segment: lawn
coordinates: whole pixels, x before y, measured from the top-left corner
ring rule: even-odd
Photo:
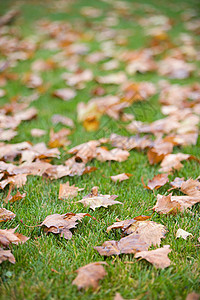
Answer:
[[[169,256],[171,263],[169,267],[161,270],[144,260],[136,260],[133,254],[123,254],[119,256],[102,257],[93,247],[102,245],[106,240],[120,240],[121,230],[106,232],[106,228],[118,219],[123,220],[142,215],[152,215],[151,208],[156,204],[156,194],[166,195],[170,185],[168,184],[153,192],[144,188],[141,181],[142,176],[146,182],[159,172],[160,164],[149,165],[146,150],[138,151],[133,149],[125,162],[101,162],[93,159],[88,165],[98,168],[94,172],[80,176],[69,177],[53,180],[37,176],[28,176],[26,184],[18,190],[27,194],[21,201],[5,204],[5,199],[8,193],[9,187],[1,191],[1,206],[17,214],[13,220],[0,224],[0,229],[13,228],[19,225],[17,231],[30,238],[26,243],[10,246],[17,263],[3,262],[0,266],[0,299],[108,299],[113,299],[117,291],[124,299],[186,299],[187,294],[194,291],[200,293],[199,274],[200,268],[198,239],[200,230],[199,222],[200,216],[198,203],[182,213],[165,215],[154,213],[151,220],[165,225],[168,231],[165,239],[162,239],[161,246],[169,245],[172,250]],[[65,21],[70,23],[77,32],[81,32],[79,42],[88,46],[90,54],[100,49],[102,41],[98,41],[95,37],[101,30],[106,17],[110,17],[110,22],[118,16],[118,21],[113,26],[123,38],[123,30],[128,30],[128,43],[116,45],[117,49],[138,49],[149,45],[150,37],[146,35],[143,27],[137,22],[143,17],[148,19],[150,12],[167,15],[172,21],[172,27],[168,33],[172,42],[176,42],[181,33],[195,34],[185,28],[182,16],[185,11],[198,11],[198,1],[159,1],[153,0],[133,1],[93,1],[85,0],[67,1],[39,0],[17,1],[10,0],[0,2],[0,10],[2,15],[15,6],[19,7],[21,13],[10,26],[20,38],[40,40],[37,48],[28,59],[20,60],[8,70],[19,75],[16,80],[9,79],[5,87],[6,95],[0,99],[3,106],[17,96],[21,97],[33,95],[34,90],[27,87],[24,81],[25,74],[29,72],[33,62],[38,59],[48,59],[55,56],[56,51],[42,48],[42,35],[38,26],[38,20],[45,19],[51,21]],[[66,84],[61,75],[66,72],[66,68],[60,66],[40,73],[44,83],[44,87],[37,100],[30,104],[39,111],[36,119],[22,122],[17,129],[18,133],[9,143],[13,144],[28,141],[34,144],[44,141],[48,146],[50,129],[57,131],[64,127],[60,124],[55,125],[51,121],[52,115],[59,114],[69,117],[75,122],[75,128],[69,138],[71,145],[59,148],[61,155],[59,159],[53,159],[51,163],[62,164],[71,156],[67,152],[70,148],[90,140],[109,137],[112,132],[121,135],[132,136],[125,128],[124,123],[104,115],[100,121],[100,128],[95,131],[87,131],[77,119],[77,105],[80,101],[86,103],[93,97],[92,92],[99,84],[94,80],[88,81],[83,89],[77,89],[77,94],[74,99],[66,102],[52,95],[56,89],[65,88]],[[23,224],[32,226],[40,224],[48,215],[56,213],[63,214],[68,212],[89,213],[99,221],[85,217],[73,231],[72,240],[66,240],[53,234],[46,235],[41,227],[27,227]],[[106,275],[95,292],[91,289],[79,291],[72,282],[77,275],[75,271],[80,267],[93,262],[106,260]],[[150,122],[163,118],[158,92],[145,102],[136,102],[124,111],[134,114],[137,121]],[[93,211],[76,202],[89,193],[93,186],[98,186],[101,194],[118,195],[118,199],[123,205],[114,205],[107,208],[102,207]],[[157,84],[162,78],[173,84],[177,83],[183,85],[199,82],[199,69],[189,77],[184,79],[171,79],[154,72],[127,74],[128,78],[134,82],[148,81]],[[168,175],[171,182],[175,177],[196,178],[200,175],[200,164],[196,161],[183,161],[183,168]],[[88,63],[85,55],[80,55],[79,66],[84,69],[91,69],[95,77],[125,70],[125,64],[121,62],[115,71],[104,71],[101,66],[102,62]],[[58,198],[60,184],[67,181],[83,189],[74,200],[62,200]],[[173,153],[187,153],[200,159],[199,147],[200,139],[198,139],[197,144],[174,148]],[[81,9],[86,6],[92,6],[101,10],[103,14],[95,18],[83,16]],[[126,172],[134,175],[126,181],[113,183],[109,176]],[[193,234],[187,240],[175,238],[179,227]],[[118,94],[118,86],[113,84],[102,84],[107,94]],[[30,132],[32,128],[39,128],[48,131],[43,137],[33,137]],[[180,191],[175,191],[174,195],[182,195]],[[192,61],[199,68],[200,62]],[[193,37],[198,44],[199,37]],[[130,10],[123,8],[127,4]],[[1,55],[0,61],[6,57]]]

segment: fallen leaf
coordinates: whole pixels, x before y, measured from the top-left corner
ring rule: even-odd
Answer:
[[[86,207],[89,206],[90,208],[94,210],[97,208],[102,206],[107,208],[108,206],[116,204],[123,204],[120,202],[114,200],[119,196],[115,195],[104,195],[98,194],[98,187],[93,187],[90,194],[86,196],[81,200],[77,201],[84,204],[83,205]]]
[[[168,255],[171,251],[170,246],[168,245],[166,245],[161,248],[159,248],[155,250],[146,251],[142,251],[138,253],[135,254],[135,258],[137,258],[141,257],[141,258],[146,260],[151,263],[157,268],[159,268],[163,269],[169,266],[170,266],[171,261],[170,260],[168,257]]]
[[[55,133],[52,128],[50,131],[50,139],[49,144],[48,142],[49,147],[53,148],[67,146],[71,143],[67,138],[68,135],[72,133],[71,132],[69,129],[65,128],[62,129]]]
[[[177,231],[176,235],[176,239],[177,238],[181,237],[186,240],[188,236],[192,236],[192,234],[184,230],[179,228]]]
[[[162,174],[159,174],[155,176],[154,177],[152,180],[149,180],[147,185],[147,187],[144,183],[142,178],[142,181],[144,188],[149,189],[151,190],[156,189],[156,190],[164,185],[169,181],[168,176],[168,174],[164,174],[166,173]]]
[[[67,182],[63,184],[60,184],[59,195],[59,199],[64,199],[73,198],[77,196],[78,195],[78,191],[83,189],[80,189],[74,185],[70,186],[69,183],[70,182]]]
[[[98,147],[96,152],[96,156],[97,160],[102,161],[100,162],[109,161],[116,161],[121,162],[127,160],[130,155],[128,151],[127,150],[123,150],[121,149],[115,148],[110,151],[105,148],[101,147]]]
[[[158,194],[157,196],[157,200],[156,204],[153,208],[153,210],[159,213],[166,214],[176,214],[180,209],[181,211],[181,205],[175,201],[173,202],[171,199],[171,194],[167,196],[163,196]]]
[[[40,224],[41,228],[43,225],[45,228],[45,233],[50,233],[58,234],[66,239],[71,239],[72,237],[72,233],[70,230],[70,229],[75,228],[78,223],[77,221],[79,221],[86,216],[92,217],[90,214],[86,213],[76,213],[78,214],[72,213],[67,213],[62,215],[58,214],[55,214],[47,216],[44,221]]]
[[[190,179],[186,180],[188,181],[183,181],[180,187],[182,192],[187,195],[189,196],[196,197],[200,197],[200,181],[199,183],[198,179],[194,180],[190,178]]]
[[[40,137],[45,135],[46,133],[46,131],[41,129],[40,129],[35,128],[31,130],[31,135],[34,137]]]
[[[129,179],[129,177],[133,176],[134,175],[127,173],[121,173],[123,174],[119,174],[114,176],[110,176],[111,180],[115,182],[119,181],[119,182]]]
[[[7,202],[12,203],[13,203],[22,199],[25,198],[26,194],[26,193],[21,194],[18,190],[16,194],[12,196],[12,195],[7,196],[5,200],[5,203],[9,203]]]
[[[159,171],[162,172],[170,172],[174,170],[179,170],[184,166],[181,163],[181,161],[190,159],[192,157],[188,154],[179,153],[175,154],[169,154],[165,156],[161,163],[161,167]]]
[[[99,280],[103,279],[107,274],[103,266],[101,265],[105,265],[107,266],[109,265],[105,262],[104,262],[98,261],[100,262],[96,262],[88,264],[76,270],[76,271],[78,274],[78,276],[74,279],[72,283],[73,285],[77,285],[78,289],[83,289],[81,288],[87,289],[90,287],[91,287],[95,290],[98,288],[99,284]]]
[[[125,299],[118,293],[116,293],[114,299],[115,300],[127,300]],[[132,300],[137,300],[135,299],[129,299]]]
[[[53,96],[55,96],[65,101],[69,101],[70,100],[76,96],[76,92],[73,90],[69,88],[65,88],[56,90],[53,92]]]
[[[0,208],[0,222],[5,222],[9,220],[13,220],[11,219],[15,218],[16,215],[12,212],[8,210],[7,210],[4,208]]]
[[[200,294],[198,294],[194,292],[190,293],[189,293],[186,298],[186,300],[199,300],[200,298]]]
[[[143,251],[148,249],[148,245],[145,242],[141,241],[139,235],[132,234],[128,236],[123,238],[118,241],[113,240],[107,241],[102,244],[102,246],[98,246],[94,247],[99,253],[101,255],[107,256],[118,255],[125,253],[126,254],[132,254],[137,252],[138,251]]]
[[[0,229],[0,245],[8,247],[10,243],[12,243],[18,245],[20,243],[25,243],[29,238],[17,232],[15,234],[15,230],[16,230],[18,226],[16,228],[12,229]]]
[[[152,221],[146,220],[150,217],[146,216],[143,216],[143,220],[137,220],[138,217],[132,219],[128,219],[123,221],[117,222],[107,228],[107,232],[108,232],[112,229],[114,229],[121,228],[124,233],[129,234],[136,234],[138,235],[140,240],[144,242],[149,246],[153,245],[154,246],[158,245],[159,247],[161,242],[161,238],[165,238],[166,230],[164,225]]]
[[[5,250],[1,248],[0,249],[0,264],[4,261],[8,260],[10,262],[14,264],[15,264],[15,259],[13,255],[10,250]]]
[[[72,120],[69,118],[65,116],[57,114],[56,114],[54,115],[53,115],[51,119],[53,124],[57,124],[60,123],[66,126],[73,127],[74,127],[74,123],[73,120]]]

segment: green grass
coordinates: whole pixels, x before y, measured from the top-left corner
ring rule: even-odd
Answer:
[[[172,251],[169,255],[172,262],[171,266],[163,270],[158,270],[146,261],[138,261],[131,255],[124,255],[106,258],[108,275],[100,283],[100,289],[94,292],[90,289],[86,291],[78,291],[76,286],[71,284],[76,275],[75,270],[80,267],[91,262],[104,260],[93,247],[101,244],[108,239],[120,239],[120,232],[114,232],[106,233],[107,226],[112,224],[118,216],[121,220],[144,214],[150,214],[149,210],[156,203],[156,196],[150,191],[144,189],[141,183],[141,175],[146,180],[153,177],[158,172],[159,166],[150,166],[145,152],[138,152],[134,150],[127,161],[122,163],[102,163],[95,161],[89,163],[99,169],[94,173],[52,181],[39,177],[29,176],[26,184],[20,191],[26,192],[28,196],[24,200],[4,206],[18,215],[15,219],[5,224],[1,224],[1,228],[13,228],[19,224],[18,232],[30,237],[29,241],[22,245],[11,247],[16,260],[15,266],[5,261],[0,267],[0,299],[102,299],[112,299],[117,291],[125,298],[150,299],[184,299],[190,291],[200,291],[199,284],[199,276],[200,266],[197,239],[199,235],[199,205],[194,206],[190,211],[174,216],[161,216],[155,213],[152,220],[165,225],[169,231],[161,245],[170,244]],[[76,130],[70,137],[72,143],[68,148],[97,137],[109,136],[111,132],[128,135],[120,124],[106,117],[102,117],[100,130],[96,133],[86,132],[81,124],[77,123],[76,106],[79,101],[87,102],[91,97],[91,90],[98,85],[93,81],[87,84],[85,89],[79,90],[74,100],[67,103],[51,96],[52,91],[66,86],[60,76],[63,72],[62,68],[41,73],[45,83],[49,83],[50,87],[39,99],[31,104],[39,109],[38,118],[28,122],[23,122],[18,129],[18,134],[11,143],[30,141],[34,144],[43,141],[47,143],[49,139],[49,134],[41,138],[33,138],[30,133],[31,128],[38,128],[45,129],[48,133],[53,126],[51,122],[51,116],[57,113],[65,115],[73,119],[76,125]],[[18,1],[8,0],[0,3],[0,9],[2,13],[18,3],[21,7],[21,15],[13,26],[17,26],[24,36],[34,35],[38,34],[35,22],[43,17],[52,20],[66,20],[73,23],[80,19],[84,25],[79,27],[85,32],[92,32],[86,21],[79,13],[81,6],[91,6],[91,0],[78,0],[69,4],[69,11],[56,10],[54,6],[57,1]],[[73,238],[67,241],[52,234],[46,236],[40,228],[27,228],[20,223],[21,218],[26,225],[35,225],[41,223],[48,214],[67,212],[88,212],[100,221],[98,222],[86,217],[73,232]],[[145,3],[170,17],[174,20],[174,25],[170,33],[171,39],[175,41],[178,34],[186,31],[180,18],[180,13],[189,8],[197,10],[199,1],[166,1],[146,0]],[[14,82],[10,80],[6,86],[7,95],[1,100],[2,104],[9,101],[15,95],[31,95],[32,91],[25,87],[21,79],[24,73],[29,71],[31,63],[38,58],[44,58],[51,57],[55,52],[38,49],[32,59],[19,63],[11,70],[19,74],[19,79]],[[119,196],[118,200],[124,203],[123,207],[119,205],[97,209],[94,213],[75,202],[81,199],[83,195],[88,194],[94,185],[98,185],[102,194],[115,194]],[[120,17],[117,28],[133,30],[133,34],[129,41],[128,47],[132,49],[144,47],[149,43],[141,27],[131,18]],[[133,111],[139,120],[151,122],[162,117],[156,95],[145,104],[136,103],[128,111]],[[76,186],[85,188],[74,201],[63,201],[58,199],[59,184],[68,181]],[[170,180],[176,177],[195,178],[200,175],[200,166],[194,161],[184,162],[184,168],[170,176]],[[162,78],[153,73],[143,75],[139,74],[129,77],[134,81],[140,81],[147,80],[155,83]],[[129,180],[121,183],[113,183],[108,177],[122,172],[133,173]],[[93,5],[100,8],[104,11],[104,16],[97,19],[90,19],[90,22],[100,22],[112,6],[105,2],[98,0]],[[145,16],[142,5],[138,5],[139,1],[130,1],[133,16]],[[179,227],[194,234],[186,240],[181,239],[175,240],[175,233]],[[200,139],[196,146],[182,147],[181,152],[199,156]],[[102,74],[100,64],[94,65],[87,64],[83,57],[80,63],[84,67],[92,69],[95,75]],[[189,84],[198,81],[198,73],[190,78],[180,81],[170,79],[171,83]],[[99,48],[100,44],[92,40],[87,43],[92,51]],[[107,93],[116,94],[117,88],[111,85],[105,87]],[[63,150],[59,163],[63,163],[69,155]],[[170,185],[167,185],[154,193],[165,194]],[[8,192],[8,187],[1,194],[1,205]],[[55,131],[63,127],[59,125],[55,125]],[[132,264],[124,264],[125,261],[135,262]],[[51,272],[52,267],[59,273]],[[174,152],[181,151],[176,147]],[[118,70],[123,70],[122,64]]]

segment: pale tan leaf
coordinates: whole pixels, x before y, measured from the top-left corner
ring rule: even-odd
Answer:
[[[12,212],[8,210],[7,210],[4,208],[0,208],[0,222],[5,222],[9,220],[13,220],[11,219],[15,218],[16,215]]]
[[[119,182],[129,179],[129,177],[134,176],[132,174],[126,173],[122,173],[114,176],[110,176],[111,180],[115,182],[119,181]]]
[[[164,247],[156,249],[156,250],[145,251],[141,251],[141,252],[135,254],[135,258],[137,258],[141,257],[141,258],[146,260],[151,263],[157,268],[159,268],[163,269],[169,266],[170,266],[171,261],[170,260],[168,257],[168,255],[171,251],[170,247],[169,245],[165,245]]]
[[[1,248],[0,249],[0,264],[4,261],[8,260],[10,262],[14,264],[15,264],[15,259],[13,255],[10,250],[5,250]]]
[[[188,236],[192,236],[192,234],[184,230],[179,228],[177,231],[176,235],[176,239],[177,238],[181,237],[186,240]]]

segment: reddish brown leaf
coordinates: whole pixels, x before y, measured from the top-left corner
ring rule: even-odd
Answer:
[[[142,177],[142,181],[144,188],[149,189],[151,190],[160,188],[161,187],[166,184],[169,180],[168,178],[168,174],[159,174],[155,176],[154,177],[152,180],[149,180],[147,186],[144,185],[143,179]]]

